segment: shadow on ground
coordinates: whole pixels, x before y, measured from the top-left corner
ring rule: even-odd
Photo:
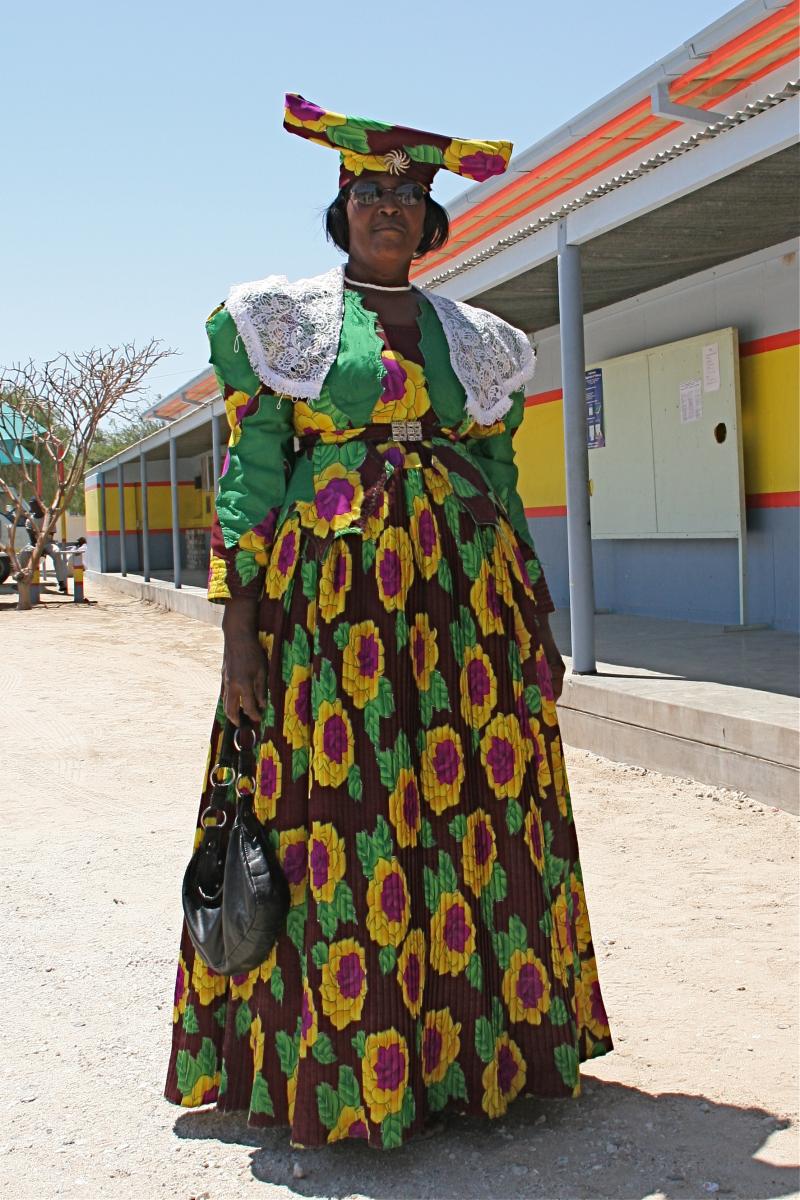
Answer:
[[[759,1108],[739,1108],[684,1094],[668,1093],[655,1096],[619,1084],[584,1078],[582,1098],[577,1102],[517,1101],[505,1119],[490,1124],[452,1116],[442,1134],[384,1154],[359,1143],[342,1143],[318,1150],[300,1151],[290,1148],[286,1129],[249,1129],[244,1116],[207,1110],[181,1114],[173,1127],[179,1138],[217,1140],[251,1147],[251,1169],[256,1180],[285,1187],[302,1197],[364,1197],[373,1200],[500,1200],[530,1198],[642,1200],[655,1194],[674,1200],[691,1200],[714,1195],[745,1200],[768,1200],[797,1193],[798,1167],[771,1165],[754,1157],[760,1150],[768,1161],[767,1139],[790,1123]],[[307,1173],[300,1180],[291,1176],[294,1162]]]

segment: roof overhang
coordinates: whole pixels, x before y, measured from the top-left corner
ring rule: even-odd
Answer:
[[[798,94],[790,89],[782,100],[726,130],[710,136],[695,135],[653,164],[644,164],[596,198],[589,197],[543,219],[488,251],[472,265],[464,264],[436,285],[436,292],[478,304],[531,333],[558,323],[557,264],[559,226],[568,243],[582,246],[584,311],[602,308],[683,277],[796,237],[800,229],[800,151],[798,147]]]
[[[720,113],[732,113],[782,87],[786,79],[796,77],[800,33],[797,0],[746,0],[678,48],[513,159],[505,176],[472,187],[449,204],[450,238],[444,247],[426,256],[413,270],[414,279],[425,286],[438,288],[442,275],[502,238],[617,174],[674,145],[686,132],[718,121]]]
[[[222,398],[218,396],[137,442],[132,444],[108,459],[89,468],[86,473],[86,479],[102,472],[106,473],[126,463],[137,461],[143,456],[148,461],[166,461],[169,457],[171,441],[175,441],[178,455],[182,457],[191,457],[209,451],[211,443],[210,425],[213,419],[225,418],[225,407]]]
[[[213,369],[208,367],[196,375],[180,388],[159,399],[141,415],[146,419],[154,419],[173,420],[196,408],[203,406],[218,393],[219,389]]]

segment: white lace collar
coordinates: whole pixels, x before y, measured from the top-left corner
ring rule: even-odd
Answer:
[[[325,379],[337,356],[343,315],[344,269],[339,266],[318,277],[292,282],[279,275],[233,287],[226,302],[256,375],[273,391],[299,399],[311,400],[319,396]],[[511,394],[533,375],[536,355],[524,333],[490,313],[419,288],[439,316],[448,344],[452,366],[466,393],[467,413],[481,424],[488,425],[504,416],[511,404]]]

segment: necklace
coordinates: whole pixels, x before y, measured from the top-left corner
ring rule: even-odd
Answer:
[[[352,280],[344,273],[344,281],[351,286],[365,288],[389,293],[408,292],[412,290],[413,285],[409,284],[396,286],[386,286]]]

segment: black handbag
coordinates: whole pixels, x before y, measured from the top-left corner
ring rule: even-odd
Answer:
[[[239,727],[226,720],[219,757],[210,774],[213,787],[210,801],[199,819],[204,834],[185,871],[182,890],[183,909],[188,931],[197,953],[214,972],[226,975],[244,974],[261,965],[268,957],[284,925],[290,902],[289,888],[265,827],[259,822],[253,809],[256,731],[242,713]]]

